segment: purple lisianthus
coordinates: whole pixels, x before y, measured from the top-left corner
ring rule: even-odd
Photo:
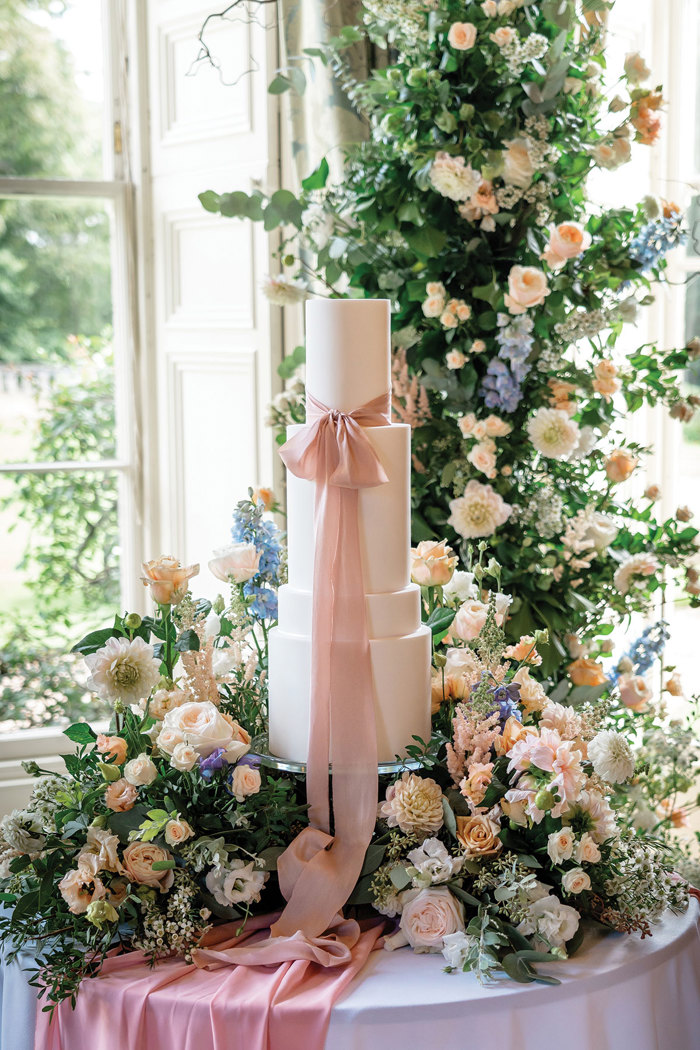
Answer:
[[[207,780],[211,780],[213,773],[219,770],[226,764],[226,760],[225,756],[226,752],[224,748],[216,748],[207,758],[200,758],[199,763],[199,772],[203,779]]]

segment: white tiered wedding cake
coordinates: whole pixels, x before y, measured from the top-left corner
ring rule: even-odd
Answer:
[[[396,423],[364,429],[384,468],[389,482],[359,492],[359,527],[375,698],[378,762],[392,762],[417,735],[427,741],[430,734],[430,630],[420,623],[420,589],[410,582],[410,426]],[[269,644],[269,743],[271,754],[290,761],[306,762],[308,746],[311,662],[311,636],[314,551],[314,484],[288,474],[287,503],[289,582],[279,591],[279,626],[271,632]],[[307,304],[307,392],[330,408],[349,413],[390,390],[390,312],[387,300],[313,300]],[[290,437],[301,428],[292,425],[287,433]]]

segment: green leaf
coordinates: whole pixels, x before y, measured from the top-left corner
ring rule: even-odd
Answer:
[[[176,862],[171,859],[167,860],[157,861],[153,862],[151,866],[153,871],[163,871],[177,868],[176,867]]]
[[[320,189],[325,187],[329,173],[329,164],[324,156],[316,169],[301,181],[302,188],[306,191]]]
[[[411,884],[411,878],[408,874],[406,868],[402,866],[397,866],[390,871],[390,877],[391,881],[398,891],[403,890]]]
[[[219,194],[212,190],[208,190],[199,194],[198,198],[204,209],[210,212],[215,213],[220,210],[220,199]]]
[[[516,953],[509,953],[502,958],[501,964],[507,975],[513,980],[519,983],[531,983],[534,978],[534,971]]]
[[[87,723],[74,723],[62,732],[67,738],[76,743],[86,745],[92,743],[97,739],[97,735]]]
[[[431,629],[433,635],[439,635],[447,631],[454,619],[456,614],[455,610],[444,607],[438,607],[431,613],[426,622]]]
[[[282,846],[271,846],[257,853],[257,859],[263,861],[263,866],[262,870],[269,871],[273,871],[277,870],[277,861],[286,848]]]
[[[292,83],[290,79],[282,74],[277,74],[273,79],[268,86],[268,94],[277,95],[284,93],[292,88]]]
[[[386,850],[386,846],[375,843],[369,846],[366,853],[364,862],[360,874],[360,878],[370,874],[377,870],[381,864],[384,858]]]
[[[453,838],[457,839],[457,828],[455,815],[447,799],[443,796],[442,801],[443,819],[446,830],[451,834]]]
[[[463,889],[451,883],[450,888],[451,892],[465,903],[472,907],[476,908],[480,907],[480,901]]]
[[[196,632],[192,629],[186,629],[179,637],[174,647],[176,651],[180,652],[197,651],[200,649],[200,641]]]
[[[107,641],[112,637],[119,637],[123,636],[123,632],[112,627],[91,632],[87,635],[72,648],[70,652],[86,655],[92,654],[102,648]]]
[[[432,227],[426,226],[416,228],[406,232],[404,236],[408,244],[416,254],[429,258],[439,255],[447,242],[447,234],[443,231]]]

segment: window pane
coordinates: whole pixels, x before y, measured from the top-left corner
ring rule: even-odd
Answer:
[[[110,206],[98,200],[45,199],[0,200],[0,463],[109,458],[115,455],[113,374],[110,331],[112,318],[110,258]]]
[[[0,546],[0,585],[2,596],[0,617],[0,731],[8,731],[27,725],[75,719],[85,713],[104,711],[85,695],[83,661],[67,656],[69,649],[85,632],[110,622],[119,603],[118,478],[114,472],[72,472],[0,474],[0,529],[5,539]]]
[[[103,174],[104,81],[101,3],[97,0],[3,0],[0,13],[0,175],[42,177],[101,178]]]
[[[687,255],[696,256],[700,256],[700,196],[694,196],[691,200],[687,212],[687,224],[689,231],[689,235],[686,246],[686,251]],[[698,135],[698,140],[700,143],[700,135]]]

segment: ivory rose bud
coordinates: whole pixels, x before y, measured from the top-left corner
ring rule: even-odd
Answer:
[[[259,792],[261,785],[261,775],[258,769],[246,764],[237,764],[234,769],[231,778],[229,790],[240,804],[249,796]]]
[[[477,33],[476,28],[472,23],[456,22],[450,26],[448,34],[448,41],[451,47],[456,50],[465,51],[471,49],[474,45]]]
[[[588,832],[584,832],[579,841],[574,845],[573,858],[578,864],[585,863],[598,863],[601,859],[601,851],[593,838]]]
[[[199,564],[183,567],[178,560],[172,556],[162,556],[158,559],[143,563],[142,567],[145,575],[142,579],[144,585],[150,587],[152,597],[157,604],[164,605],[177,605],[185,596],[188,590],[188,580],[199,573]]]
[[[125,761],[128,749],[127,741],[122,738],[117,736],[107,736],[103,734],[98,734],[96,741],[96,749],[107,758],[112,760],[116,765],[121,765]]]
[[[502,843],[498,836],[500,829],[499,823],[487,816],[478,814],[470,817],[456,815],[457,831],[457,838],[467,857],[478,857],[497,854],[502,849]]]
[[[556,226],[551,227],[549,241],[541,258],[545,260],[552,269],[558,269],[565,265],[568,260],[579,255],[589,247],[591,242],[591,237],[580,223],[570,221],[563,222]]]
[[[458,319],[455,313],[446,309],[440,316],[440,322],[445,328],[452,329],[458,326]]]
[[[478,470],[484,474],[490,479],[495,478],[497,473],[496,464],[497,460],[496,451],[496,447],[493,441],[487,438],[487,439],[474,445],[470,450],[467,457],[470,463]]]
[[[153,863],[172,860],[171,854],[161,847],[151,842],[142,842],[136,841],[127,846],[123,853],[123,862],[126,873],[131,882],[157,889],[162,893],[167,892],[172,885],[174,878],[173,869],[153,870]]]
[[[564,875],[562,879],[562,888],[566,894],[578,894],[591,888],[591,881],[589,876],[582,868],[579,867],[568,870]]]
[[[478,636],[485,623],[488,611],[488,605],[477,600],[469,600],[461,605],[450,627],[450,634],[466,641],[472,640]]]
[[[462,368],[466,364],[467,358],[460,350],[450,350],[446,356],[446,364],[449,369],[454,371]]]
[[[603,685],[607,680],[602,666],[592,659],[587,657],[581,656],[568,665],[568,675],[575,686],[596,686]]]
[[[516,31],[511,27],[500,27],[490,34],[490,38],[499,48],[503,48],[510,44],[517,36]]]
[[[528,309],[543,303],[546,297],[550,292],[544,272],[536,267],[515,265],[511,269],[509,275],[509,291],[504,297],[505,305],[511,314],[522,314]]]
[[[485,0],[480,5],[483,12],[486,17],[496,17],[498,13],[498,6],[496,0]]]
[[[530,186],[535,170],[529,153],[527,138],[517,138],[505,142],[506,149],[503,156],[504,167],[503,172],[504,181],[508,184],[517,186],[524,189]]]
[[[444,284],[441,282],[428,282],[426,285],[426,291],[429,296],[435,296],[444,299],[447,293]]]
[[[449,582],[453,574],[457,559],[451,547],[444,541],[425,540],[420,542],[416,548],[412,548],[411,579],[420,586],[443,586]]]
[[[399,927],[415,952],[441,952],[444,937],[464,929],[464,909],[462,903],[455,898],[447,887],[421,889],[411,900],[404,904]]]
[[[619,483],[625,481],[632,474],[638,463],[638,457],[633,455],[625,449],[616,449],[610,455],[605,462],[605,471],[610,481],[614,483]]]
[[[146,753],[141,753],[138,757],[127,763],[124,769],[124,778],[132,785],[137,787],[151,784],[158,777],[158,771],[154,763]]]
[[[244,583],[257,574],[261,555],[253,543],[238,542],[214,551],[214,558],[208,562],[210,570],[215,577],[223,582],[233,581],[238,584]]]
[[[107,808],[115,812],[124,812],[130,810],[133,806],[136,800],[138,794],[137,789],[124,778],[120,779],[108,785],[105,794],[105,803]]]
[[[182,844],[189,838],[195,835],[194,831],[187,821],[178,817],[167,822],[164,831],[164,837],[166,842],[171,846],[176,847]]]
[[[661,490],[659,486],[655,484],[652,484],[645,489],[644,494],[645,498],[655,502],[660,498],[661,494]]]
[[[78,868],[67,872],[58,884],[59,890],[71,913],[77,915],[85,913],[92,902],[104,898],[107,893],[104,884],[88,869],[79,864]]]
[[[189,772],[198,764],[199,756],[195,748],[181,740],[173,747],[170,759],[170,765],[177,770],[184,772]],[[167,748],[162,749],[167,750]]]
[[[547,852],[553,864],[557,865],[571,858],[574,850],[574,835],[570,828],[566,827],[549,835],[547,843]]]
[[[643,676],[639,675],[632,675],[624,674],[619,677],[618,682],[618,686],[620,694],[620,698],[625,706],[633,710],[641,710],[652,697],[653,693]]]

